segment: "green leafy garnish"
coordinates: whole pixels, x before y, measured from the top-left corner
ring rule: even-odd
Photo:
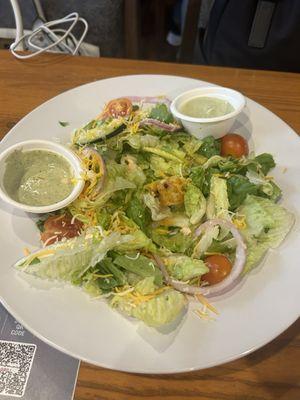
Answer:
[[[255,157],[255,161],[256,161],[260,164],[262,171],[265,174],[263,175],[267,175],[270,170],[275,167],[275,163],[274,159],[272,155],[267,153],[263,153]]]
[[[62,127],[66,127],[66,126],[70,125],[70,123],[66,121],[58,121],[59,123]]]
[[[229,201],[231,210],[234,210],[241,205],[246,198],[248,194],[257,194],[258,190],[258,186],[252,183],[250,183],[249,179],[241,175],[231,176],[227,181],[227,188]]]
[[[220,141],[211,136],[207,136],[209,137],[204,138],[201,146],[199,150],[198,149],[198,153],[206,157],[207,158],[209,158],[215,155],[220,155],[221,148],[221,144]]]
[[[130,218],[145,232],[151,221],[151,214],[149,210],[144,204],[141,200],[136,197],[130,201],[130,202],[128,207],[126,211],[126,215]]]
[[[152,118],[168,124],[173,122],[175,120],[174,119],[168,108],[166,104],[162,103],[160,103],[153,107],[149,115],[149,118]]]

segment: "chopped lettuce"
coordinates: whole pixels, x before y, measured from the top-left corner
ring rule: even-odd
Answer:
[[[130,239],[123,243],[117,244],[116,249],[123,251],[131,251],[135,250],[142,249],[153,252],[155,251],[155,247],[152,242],[150,238],[141,230],[140,230],[138,225],[131,219],[126,216],[124,212],[117,212],[112,220],[110,229],[120,232],[129,234]]]
[[[294,215],[281,206],[268,199],[256,196],[249,195],[243,204],[238,210],[238,214],[245,218],[246,228],[241,231],[247,243],[247,260],[244,271],[245,273],[250,271],[254,267],[264,254],[267,249],[278,247],[290,230],[294,222]]]
[[[267,153],[263,153],[255,157],[254,161],[258,162],[264,175],[267,175],[270,170],[275,167],[275,163],[274,159],[272,155]]]
[[[155,277],[153,276],[148,276],[138,282],[135,286],[135,291],[140,294],[142,295],[146,295],[151,294],[157,290],[158,288],[158,287],[155,283]]]
[[[106,230],[109,226],[111,222],[111,215],[107,209],[103,207],[99,208],[96,211],[97,224],[101,226],[102,228]],[[76,214],[77,213],[73,214],[76,215]]]
[[[172,322],[176,319],[185,308],[186,302],[184,295],[172,289],[168,289],[156,296],[152,297],[148,300],[143,301],[138,304],[134,304],[131,299],[129,299],[125,296],[121,296],[115,295],[111,302],[111,306],[128,315],[136,318],[142,321],[149,326],[154,327],[159,327]]]
[[[174,161],[176,162],[183,163],[185,155],[185,153],[172,147],[168,146],[169,147],[163,146],[161,148],[146,147],[143,148],[143,151],[154,154],[163,158],[169,161]]]
[[[155,155],[151,155],[150,160],[150,166],[153,171],[154,171],[154,175],[159,178],[160,177],[165,177],[165,175],[171,175],[169,176],[179,175],[179,177],[182,173],[182,167],[181,163],[178,163],[178,161],[170,160],[166,160],[163,158],[159,156]]]
[[[123,268],[123,269],[136,274],[143,278],[153,276],[155,281],[155,284],[160,285],[162,284],[162,276],[160,271],[152,260],[138,253],[137,253],[132,256],[118,254],[114,260],[114,264],[118,265],[118,266]]]
[[[152,220],[154,221],[158,221],[168,217],[172,215],[169,207],[163,206],[160,205],[159,200],[149,193],[145,193],[143,196],[144,204],[148,207],[151,212]]]
[[[192,184],[188,184],[186,190],[184,197],[184,201],[185,209],[187,215],[190,219],[191,224],[196,224],[200,222],[205,214],[206,210],[206,200],[200,189]]]
[[[186,138],[185,138],[183,147],[186,152],[189,156],[193,157],[198,150],[199,150],[202,145],[202,141],[198,140],[191,135]],[[206,157],[202,156],[204,162],[206,159]],[[199,153],[198,154],[199,156]]]
[[[145,233],[140,230],[137,230],[132,232],[127,236],[131,239],[125,242],[121,242],[121,243],[116,245],[116,249],[123,252],[128,251],[140,250],[144,250],[152,252],[156,252],[156,248],[152,241]]]
[[[215,175],[213,175],[211,179],[210,186],[210,193],[209,198],[207,203],[207,207],[206,211],[208,219],[219,218],[228,219],[229,217],[228,208],[229,210],[229,203],[227,189],[227,184],[226,179],[221,178]]]
[[[226,254],[234,252],[236,248],[236,240],[233,238],[228,238],[230,239],[220,240],[213,239],[211,245],[204,251],[207,253],[226,253]]]
[[[217,239],[219,235],[219,228],[218,226],[214,226],[207,229],[203,234],[200,239],[195,246],[193,252],[193,257],[199,258],[203,256],[203,255],[213,243],[214,242],[212,241]]]
[[[127,179],[125,179],[121,177],[116,177],[116,179],[114,180],[108,180],[108,182],[105,186],[104,189],[94,202],[81,200],[79,197],[75,202],[73,202],[77,204],[81,202],[86,203],[86,207],[88,208],[92,206],[92,204],[95,208],[95,206],[99,207],[105,204],[107,201],[115,192],[126,189],[135,189],[136,185],[132,182]],[[84,204],[81,205],[84,206]]]
[[[191,168],[190,178],[193,184],[201,190],[202,190],[203,185],[205,178],[205,171],[202,166],[199,166]]]
[[[132,310],[132,316],[143,321],[147,326],[158,327],[173,322],[185,308],[186,302],[184,295],[172,289],[170,289],[165,291],[159,295],[151,299],[140,304]]]
[[[143,232],[146,232],[149,225],[151,221],[151,215],[149,209],[145,207],[145,206],[141,199],[137,196],[136,196],[131,199],[126,211],[126,215],[130,218],[141,228]]]
[[[128,139],[128,144],[133,148],[137,150],[141,149],[144,147],[155,147],[159,145],[159,138],[156,136],[149,134],[145,134],[147,135],[130,135]]]
[[[187,256],[177,255],[175,256],[170,256],[163,259],[165,265],[168,271],[173,278],[183,281],[187,281],[193,278],[198,277],[210,271],[203,261],[198,259],[194,259]]]
[[[202,166],[204,170],[206,170],[213,167],[219,167],[219,163],[224,160],[224,158],[218,155],[214,155],[205,162]]]
[[[265,196],[271,199],[272,200],[276,201],[280,198],[281,194],[281,190],[272,180],[268,179],[261,173],[259,173],[253,170],[249,170],[248,172],[247,170],[246,177],[248,178],[249,182],[257,186],[258,188],[257,192],[264,197]]]
[[[266,253],[269,248],[268,244],[255,239],[256,238],[252,238],[252,239],[247,241],[247,256],[246,263],[244,267],[243,274],[245,274],[249,272],[258,265],[258,263],[262,260]]]
[[[192,237],[189,235],[185,235],[180,231],[177,230],[169,231],[168,230],[164,231],[160,228],[152,229],[151,236],[153,241],[159,246],[166,248],[172,252],[179,253],[185,253],[192,243]]]
[[[198,152],[207,158],[209,158],[215,155],[220,155],[221,148],[221,144],[219,140],[215,139],[213,136],[209,136],[205,138],[204,138],[202,142],[201,146]]]
[[[92,297],[96,297],[101,296],[102,292],[101,288],[99,286],[95,280],[90,280],[83,282],[82,289]]]
[[[235,175],[230,177],[227,181],[228,196],[230,204],[230,210],[234,211],[243,203],[246,198],[248,194],[254,194],[254,195],[258,194],[258,186],[255,184],[250,182],[248,178],[241,175]]]

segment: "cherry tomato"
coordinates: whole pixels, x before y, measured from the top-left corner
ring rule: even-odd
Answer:
[[[247,141],[241,136],[237,134],[232,133],[226,135],[221,138],[221,155],[224,156],[232,156],[236,158],[240,158],[240,157],[248,155],[249,150],[248,147]]]
[[[226,256],[220,255],[212,255],[207,257],[206,257],[204,261],[209,268],[209,272],[202,276],[202,280],[206,282],[210,285],[213,285],[218,283],[222,281],[227,276],[230,274],[232,268],[232,264],[231,263]]]
[[[132,103],[129,99],[125,98],[120,98],[112,100],[106,105],[104,112],[104,114],[107,118],[109,116],[115,118],[119,117],[119,116],[123,117],[129,115],[132,111]]]
[[[61,215],[56,215],[48,217],[44,224],[44,230],[41,234],[41,239],[43,243],[47,242],[47,245],[49,245],[64,238],[72,238],[78,236],[81,232],[83,226],[82,222],[76,219],[72,220],[72,216],[68,214],[63,214]]]

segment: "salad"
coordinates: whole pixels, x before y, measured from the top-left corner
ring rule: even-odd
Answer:
[[[47,215],[37,222],[43,247],[18,261],[15,266],[19,270],[46,279],[64,281],[80,287],[93,297],[105,298],[110,306],[153,327],[171,323],[185,311],[189,299],[195,297],[207,308],[215,310],[206,299],[222,294],[261,262],[268,249],[277,248],[291,228],[294,220],[293,214],[278,204],[282,192],[269,174],[275,164],[272,154],[249,154],[248,144],[242,136],[234,133],[217,140],[210,136],[199,140],[187,133],[169,111],[169,100],[165,98],[142,97],[127,97],[113,100],[106,104],[99,116],[73,132],[71,147],[81,160],[84,170],[85,187],[79,197],[66,208]]]

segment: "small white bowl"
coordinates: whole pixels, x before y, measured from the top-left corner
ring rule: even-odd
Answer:
[[[237,117],[243,109],[246,103],[245,97],[240,93],[234,90],[227,88],[215,86],[211,86],[207,87],[201,87],[187,91],[181,94],[174,99],[171,104],[170,109],[175,118],[179,119],[186,130],[199,139],[203,138],[210,135],[216,138],[220,138],[230,131]],[[181,113],[179,110],[181,105],[188,100],[199,96],[204,97],[212,97],[228,101],[233,106],[234,111],[219,117],[209,118],[199,118],[191,117]]]
[[[82,169],[80,159],[69,149],[59,144],[50,141],[42,140],[28,140],[16,144],[10,147],[0,154],[0,196],[4,201],[13,206],[24,211],[32,213],[46,213],[64,208],[77,198],[81,192],[84,186],[84,181],[82,178]],[[77,182],[69,196],[63,200],[53,204],[45,206],[32,206],[17,202],[8,195],[3,184],[3,180],[6,167],[5,162],[8,156],[15,150],[22,150],[26,151],[31,150],[45,150],[53,152],[62,156],[68,161],[73,172],[73,175]]]

